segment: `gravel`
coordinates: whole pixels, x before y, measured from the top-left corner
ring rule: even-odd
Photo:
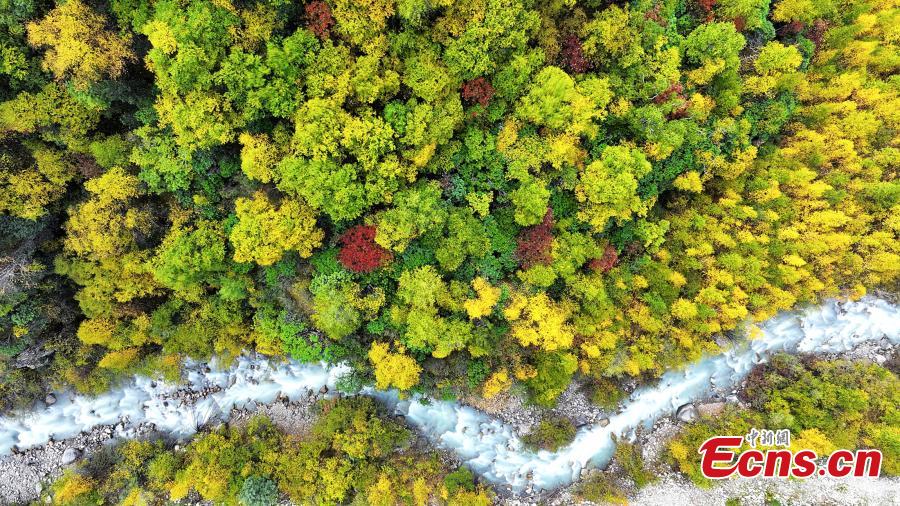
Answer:
[[[63,441],[52,441],[43,446],[31,448],[26,451],[0,457],[0,504],[12,504],[27,503],[38,498],[44,487],[61,475],[66,465],[74,462],[80,457],[90,455],[114,440],[114,428],[111,424],[96,427],[91,431]],[[144,437],[153,432],[153,428],[149,426],[139,426],[134,430],[135,437]]]
[[[881,505],[900,504],[900,478],[855,478],[843,479],[816,477],[805,480],[771,479],[749,479],[739,478],[727,479],[710,489],[699,489],[682,476],[673,474],[664,476],[658,481],[641,489],[635,496],[629,498],[629,505],[682,504],[720,506],[728,499],[739,499],[741,506],[762,506],[769,503],[766,499],[773,499],[784,505]]]

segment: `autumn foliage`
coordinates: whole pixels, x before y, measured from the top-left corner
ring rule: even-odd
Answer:
[[[305,7],[305,12],[309,29],[320,39],[325,39],[329,37],[331,28],[334,24],[334,21],[331,10],[327,3],[321,0],[317,0],[309,3]]]
[[[551,405],[576,373],[598,383],[655,377],[717,348],[716,337],[800,304],[897,286],[900,275],[900,211],[896,3],[870,0],[694,0],[633,2],[488,0],[479,2],[358,0],[232,2],[225,0],[14,1],[0,15],[0,407],[42,399],[49,384],[100,392],[121,375],[161,370],[176,377],[181,359],[253,352],[353,365],[353,381],[441,395],[495,394],[523,384],[536,401]],[[36,370],[24,370],[20,353],[51,352]]]
[[[604,273],[615,267],[618,261],[618,251],[611,245],[607,245],[605,248],[601,257],[593,259],[588,265],[590,269]]]
[[[374,242],[377,232],[376,227],[365,225],[357,225],[344,233],[339,240],[342,246],[338,255],[338,260],[348,269],[357,273],[370,272],[390,261],[391,253]]]
[[[527,269],[538,264],[548,264],[552,261],[551,251],[553,239],[553,233],[552,233],[554,222],[552,209],[548,209],[541,223],[527,228],[523,230],[517,240],[516,255],[523,269]]]
[[[580,74],[585,72],[590,69],[590,61],[585,57],[581,42],[576,35],[569,35],[564,38],[562,43],[563,45],[560,56],[564,67],[571,72],[575,74]]]
[[[462,93],[463,99],[469,103],[477,103],[484,107],[488,105],[495,92],[493,86],[483,76],[466,82],[462,85]]]

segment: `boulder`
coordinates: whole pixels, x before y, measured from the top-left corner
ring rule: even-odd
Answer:
[[[603,418],[598,421],[600,427],[605,427],[609,425],[610,421],[608,418]]]
[[[697,409],[692,403],[688,403],[679,407],[676,411],[676,418],[680,421],[688,423],[696,420],[699,416]]]
[[[70,447],[65,450],[62,455],[60,461],[62,465],[68,465],[74,463],[77,459],[81,457],[81,451],[75,448]]]
[[[323,395],[328,393],[329,390],[327,386],[325,385],[324,385],[319,389],[319,393]]]
[[[56,396],[52,393],[48,393],[46,396],[44,401],[47,406],[51,406],[57,402],[57,400]]]
[[[50,360],[50,356],[55,352],[52,350],[48,350],[39,345],[34,347],[28,348],[17,355],[15,361],[14,366],[17,368],[23,368],[36,369],[44,366],[48,364]]]

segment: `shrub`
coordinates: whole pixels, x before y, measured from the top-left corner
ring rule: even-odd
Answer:
[[[539,448],[553,452],[571,442],[574,438],[576,433],[576,429],[573,423],[567,418],[560,416],[551,416],[541,420],[531,431],[522,437],[522,441],[529,447],[535,449]]]
[[[277,485],[271,479],[260,476],[252,476],[245,480],[240,492],[239,499],[242,506],[270,506],[276,504],[278,497]]]

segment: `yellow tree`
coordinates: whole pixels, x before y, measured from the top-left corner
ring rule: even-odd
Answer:
[[[373,342],[367,356],[374,367],[377,388],[382,389],[394,387],[404,391],[418,384],[421,368],[413,358],[402,352],[390,352],[387,343]]]
[[[315,217],[308,207],[294,200],[284,200],[277,207],[263,192],[258,192],[251,198],[238,198],[235,203],[236,213],[239,221],[231,231],[230,239],[235,249],[234,260],[238,262],[255,262],[261,265],[270,265],[280,260],[286,251],[295,250],[305,259],[312,254],[313,249],[321,244],[324,234],[316,225]]]
[[[56,78],[60,80],[70,78],[77,87],[82,88],[105,78],[116,78],[122,74],[128,61],[135,59],[130,47],[130,37],[122,36],[106,29],[106,19],[80,0],[69,0],[55,7],[42,21],[28,23],[28,40],[31,45],[37,47],[47,47],[43,61],[44,68],[52,72]]]
[[[531,297],[523,294],[516,294],[504,311],[504,315],[512,324],[511,335],[515,337],[522,346],[538,346],[545,351],[551,351],[570,348],[574,339],[574,328],[568,322],[570,314],[569,308],[550,299],[546,293],[541,292]]]

